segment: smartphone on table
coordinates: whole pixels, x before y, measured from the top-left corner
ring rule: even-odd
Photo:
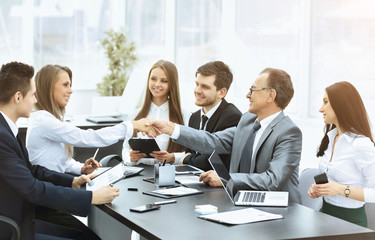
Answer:
[[[160,205],[148,204],[140,206],[137,207],[131,208],[130,207],[130,211],[141,213],[154,210],[160,209]]]

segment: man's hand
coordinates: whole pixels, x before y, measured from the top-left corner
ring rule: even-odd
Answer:
[[[97,205],[108,203],[112,202],[115,198],[119,196],[119,189],[115,187],[112,187],[108,185],[109,186],[104,186],[97,190],[92,192],[92,204]]]
[[[172,135],[175,125],[174,123],[167,121],[158,120],[154,119],[148,119],[148,121],[146,123],[147,126],[151,126],[155,128],[155,130],[159,132],[159,134],[164,133],[162,134],[166,134],[170,136]]]
[[[220,180],[217,174],[212,170],[205,172],[200,175],[199,181],[203,181],[206,184],[210,185],[212,187],[222,187],[221,181]]]
[[[80,189],[82,184],[87,183],[91,184],[91,179],[96,176],[98,175],[95,173],[91,173],[93,174],[87,175],[84,174],[78,177],[74,177],[72,183],[72,188],[79,189]]]
[[[155,127],[150,125],[146,125],[146,123],[150,120],[146,118],[143,118],[139,120],[133,120],[132,122],[134,130],[139,131],[140,131],[145,134],[145,133],[150,137],[154,138],[159,135],[160,135],[160,133]]]
[[[93,172],[93,171],[99,167],[103,166],[99,163],[93,158],[90,158],[86,160],[84,165],[81,170],[81,173],[84,174],[89,174]]]

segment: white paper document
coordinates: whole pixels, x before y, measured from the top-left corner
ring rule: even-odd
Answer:
[[[172,187],[174,188],[170,188],[155,190],[152,192],[156,193],[166,195],[180,196],[199,192],[199,190],[191,188],[183,187]]]
[[[283,217],[283,216],[279,214],[274,214],[263,211],[253,208],[248,208],[244,209],[219,213],[207,215],[199,216],[197,217],[204,219],[216,222],[234,225],[241,224],[251,223],[254,222],[265,221],[284,218]]]

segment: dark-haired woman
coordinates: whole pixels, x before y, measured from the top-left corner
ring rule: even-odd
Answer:
[[[323,114],[324,121],[326,125],[325,133],[318,151],[317,155],[320,159],[319,166],[320,170],[326,172],[329,182],[325,184],[313,184],[308,191],[309,196],[313,198],[323,196],[323,206],[321,211],[331,215],[365,227],[367,226],[367,219],[364,206],[365,202],[375,202],[375,149],[367,113],[361,98],[358,92],[353,85],[347,82],[338,82],[326,88],[325,94],[323,98],[323,104],[319,111]]]

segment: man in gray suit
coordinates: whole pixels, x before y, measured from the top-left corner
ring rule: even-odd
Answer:
[[[193,129],[166,121],[150,120],[149,123],[158,128],[160,132],[170,135],[174,141],[189,148],[208,155],[214,150],[219,154],[231,154],[230,173],[231,178],[226,186],[233,195],[239,190],[257,190],[288,191],[290,195],[290,202],[301,203],[300,196],[298,189],[298,169],[301,155],[302,141],[302,133],[289,117],[284,115],[283,111],[293,97],[294,91],[290,77],[284,70],[265,68],[260,74],[251,87],[246,97],[250,100],[249,112],[242,115],[237,127],[232,127],[216,133],[210,133]],[[221,186],[219,179],[214,171],[208,171],[200,175],[200,180],[212,186]]]

